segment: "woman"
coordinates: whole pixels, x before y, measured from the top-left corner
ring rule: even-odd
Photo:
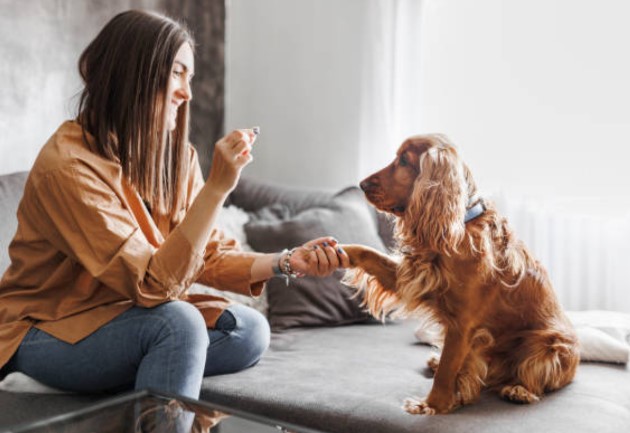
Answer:
[[[207,295],[187,295],[187,288],[194,282],[258,297],[265,281],[275,274],[327,276],[338,267],[348,265],[348,257],[332,238],[319,238],[286,253],[264,254],[239,252],[235,242],[225,238],[212,226],[229,192],[235,187],[243,167],[252,161],[251,150],[256,134],[251,130],[235,130],[216,143],[209,178],[203,182],[195,150],[188,143],[188,115],[191,96],[190,81],[194,74],[193,39],[181,25],[163,16],[139,11],[129,11],[115,16],[81,55],[78,68],[85,83],[76,120],[63,123],[46,144],[32,167],[18,211],[18,230],[9,248],[12,263],[0,283],[0,363],[5,373],[18,370],[52,387],[82,392],[148,388],[198,399],[203,376],[239,371],[256,363],[269,344],[269,327],[264,317],[255,310]]]

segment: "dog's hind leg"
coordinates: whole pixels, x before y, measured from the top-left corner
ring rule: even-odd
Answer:
[[[519,403],[528,404],[537,402],[540,398],[538,396],[531,392],[525,387],[517,384],[518,385],[507,385],[502,387],[500,391],[500,396],[507,400],[515,403]]]
[[[505,384],[500,390],[500,396],[517,403],[532,403],[538,401],[544,393],[561,388],[573,380],[579,361],[579,357],[576,340],[573,336],[564,334],[554,330],[534,330],[528,331],[523,343],[516,351],[517,360],[515,370],[515,382]]]

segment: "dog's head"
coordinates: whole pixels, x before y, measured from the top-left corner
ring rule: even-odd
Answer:
[[[396,158],[386,167],[363,180],[360,185],[368,200],[379,210],[393,214],[398,217],[399,236],[403,237],[403,243],[417,242],[436,251],[455,251],[464,234],[464,218],[469,200],[477,192],[469,170],[461,160],[454,145],[445,136],[438,134],[431,134],[411,137],[404,141],[397,151]]]

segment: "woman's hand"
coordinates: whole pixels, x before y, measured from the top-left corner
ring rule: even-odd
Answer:
[[[304,275],[324,277],[333,273],[336,269],[341,267],[346,268],[350,266],[350,261],[348,256],[342,248],[338,246],[338,242],[333,237],[321,237],[323,238],[314,239],[295,249],[289,260],[290,265],[292,270],[299,275]]]
[[[256,133],[251,129],[246,130],[235,130],[219,140],[215,145],[210,173],[207,182],[211,184],[213,189],[217,192],[224,194],[231,192],[236,186],[243,168],[250,163],[253,159],[251,155],[251,149],[256,137]]]

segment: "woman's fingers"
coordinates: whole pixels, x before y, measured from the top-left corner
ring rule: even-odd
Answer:
[[[251,147],[255,141],[258,134],[256,130],[260,131],[258,127],[253,127],[255,128],[249,129],[237,130],[233,131],[226,137],[232,148],[240,154],[246,155],[251,151]]]
[[[313,248],[317,259],[316,266],[316,276],[323,276],[327,275],[328,266],[328,262],[327,255],[319,245],[317,245]]]
[[[244,140],[241,140],[235,144],[233,148],[234,156],[235,160],[236,160],[240,157],[251,156],[250,154],[252,146],[248,142]]]
[[[337,245],[336,247],[336,251],[338,255],[338,257],[340,261],[340,267],[345,268],[347,268],[351,266],[350,259],[348,255],[341,245]]]
[[[334,247],[326,242],[319,247],[323,249],[326,256],[328,264],[328,267],[332,269],[330,272],[334,271],[336,269],[340,267],[340,261],[336,251]]]
[[[304,271],[307,275],[318,276],[327,276],[333,273],[337,269],[341,267],[349,267],[350,263],[348,255],[338,245],[337,240],[331,237],[323,237],[315,239],[304,244],[300,249],[303,253],[302,257],[303,261]]]
[[[236,185],[242,169],[253,160],[251,153],[251,146],[255,139],[256,135],[252,130],[234,130],[222,138],[216,143],[214,153],[210,174],[207,180],[213,183],[218,190],[230,192]]]
[[[219,141],[217,145],[221,150],[225,159],[230,162],[235,162],[237,165],[242,167],[252,161],[251,152],[252,147],[257,135],[251,128],[246,130],[234,130]]]
[[[330,245],[336,246],[338,242],[337,241],[336,239],[330,236],[324,236],[326,237],[322,237],[314,239],[305,243],[304,246],[308,248],[311,248],[317,245],[320,245],[324,243],[328,243]]]

